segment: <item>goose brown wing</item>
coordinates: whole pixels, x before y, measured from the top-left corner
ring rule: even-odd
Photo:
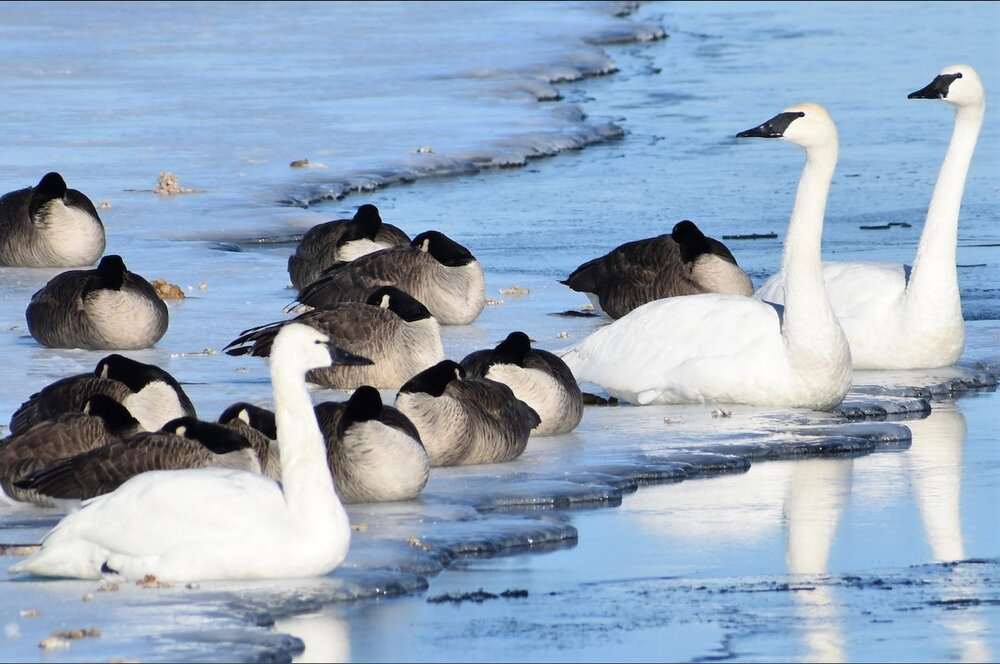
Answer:
[[[96,377],[91,372],[61,379],[45,387],[30,397],[12,415],[10,426],[11,433],[22,432],[41,422],[52,419],[63,413],[79,411],[88,398],[101,393],[121,402],[133,392],[123,383],[116,380]]]

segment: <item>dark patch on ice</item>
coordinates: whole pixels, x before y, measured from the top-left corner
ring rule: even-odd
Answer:
[[[498,594],[488,592],[481,588],[473,592],[451,594],[447,593],[426,598],[428,603],[437,604],[447,602],[457,604],[467,601],[471,601],[477,603],[481,603],[487,600],[503,598],[523,598],[528,596],[528,591],[523,589],[507,589]]]
[[[910,228],[911,224],[904,222],[889,222],[884,224],[860,225],[858,228],[862,230],[888,230],[894,227]]]
[[[549,315],[568,317],[589,318],[598,317],[600,315],[593,312],[576,310],[565,310],[565,311],[553,313]]]
[[[605,398],[595,394],[587,392],[582,393],[584,405],[607,406],[619,406],[618,398],[612,397]]]
[[[741,234],[723,235],[722,240],[748,240],[771,239],[775,239],[778,237],[776,233],[772,232],[767,233],[759,233]]]

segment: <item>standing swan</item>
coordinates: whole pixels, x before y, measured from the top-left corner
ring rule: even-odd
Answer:
[[[838,138],[835,125],[823,106],[806,103],[790,107],[759,127],[739,133],[739,137],[781,138],[805,148],[806,158],[784,244],[783,269],[788,276],[787,302],[782,316],[774,306],[752,298],[719,294],[705,294],[659,300],[645,304],[568,349],[562,356],[579,381],[591,381],[603,387],[609,394],[637,404],[717,402],[830,410],[841,401],[850,386],[852,374],[849,346],[825,295],[821,272],[820,247],[825,206],[838,155]]]
[[[915,369],[948,366],[958,359],[964,349],[965,333],[956,265],[956,249],[960,208],[967,174],[984,116],[985,94],[979,77],[972,67],[960,64],[947,67],[926,87],[908,95],[912,99],[942,99],[956,108],[954,131],[934,189],[912,268],[901,264],[870,262],[840,262],[823,264],[823,276],[831,304],[849,340],[855,369]],[[758,291],[757,298],[780,303],[784,300],[783,276],[780,272]]]
[[[345,355],[322,332],[301,324],[286,325],[276,337],[270,362],[282,469],[281,483],[244,471],[217,469],[154,471],[135,476],[113,492],[87,502],[80,510],[65,517],[43,540],[40,550],[9,569],[14,573],[97,579],[110,571],[132,581],[150,574],[161,580],[178,581],[307,577],[324,575],[341,563],[347,552],[350,539],[349,519],[338,497],[326,461],[326,451],[304,378],[306,371],[340,362],[365,362],[361,357]]]

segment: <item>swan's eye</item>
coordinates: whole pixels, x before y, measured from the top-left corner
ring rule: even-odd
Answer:
[[[954,78],[959,79],[963,77],[963,74],[960,72],[954,74]]]
[[[797,117],[799,117],[800,118],[805,116],[805,113],[800,111],[800,112],[797,113]]]

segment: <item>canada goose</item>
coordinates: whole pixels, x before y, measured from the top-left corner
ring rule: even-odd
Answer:
[[[414,424],[397,409],[383,404],[379,392],[372,386],[362,386],[357,389],[345,403],[323,402],[315,406],[317,418],[326,440],[329,464],[340,497],[345,503],[399,501],[414,499],[425,486],[429,476],[430,460]]]
[[[660,298],[714,292],[748,296],[754,294],[751,279],[739,266],[728,248],[720,242],[704,235],[692,221],[684,220],[675,225],[671,233],[623,244],[603,256],[588,261],[576,268],[563,283],[572,289],[586,294],[596,309],[614,319],[620,318],[640,305]]]
[[[571,371],[559,357],[548,351],[531,348],[530,338],[523,332],[515,331],[493,349],[475,351],[464,358],[461,363],[468,376],[478,376],[504,383],[510,387],[517,398],[529,405],[539,415],[541,422],[531,433],[535,435],[561,434],[572,430],[579,424],[583,413],[583,400],[582,393]]]
[[[62,460],[131,436],[142,430],[139,423],[117,400],[102,394],[96,394],[87,400],[80,411],[63,413],[51,420],[41,422],[25,431],[11,435],[0,442],[0,498],[4,494],[14,500],[30,502],[45,506],[53,506],[53,501],[31,489],[24,489],[14,485],[15,481]]]
[[[410,244],[410,237],[397,227],[383,222],[376,205],[364,204],[359,207],[352,219],[339,219],[315,225],[304,234],[294,253],[288,259],[288,270],[293,286],[300,290],[317,279],[324,270],[339,261],[348,262],[368,253],[393,246]]]
[[[823,264],[823,276],[831,304],[849,340],[855,369],[907,369],[934,368],[953,364],[964,350],[965,328],[961,307],[956,261],[959,214],[966,178],[985,112],[985,93],[978,74],[969,64],[945,67],[929,85],[909,95],[910,99],[940,99],[955,107],[955,123],[952,137],[935,186],[912,267],[897,263],[863,262],[832,262]],[[784,303],[784,275],[779,272],[760,289],[756,297],[771,302]]]
[[[37,185],[8,193],[0,197],[0,265],[20,267],[77,267],[92,264],[102,256],[106,245],[105,230],[95,207],[88,197],[74,189],[69,189],[59,173],[51,172],[42,177]]]
[[[275,417],[273,412],[264,408],[244,402],[237,402],[226,408],[218,419],[218,423],[231,428],[244,437],[258,454],[262,474],[276,480],[280,480],[280,462],[276,440],[277,435]]]
[[[525,450],[530,431],[540,423],[539,415],[529,406],[517,398],[508,386],[489,379],[467,376],[461,365],[451,360],[444,360],[415,376],[400,388],[394,404],[416,427],[433,466],[480,464],[504,462],[518,457]]]
[[[441,325],[458,325],[470,323],[480,314],[485,305],[485,278],[482,266],[469,250],[438,231],[426,231],[416,236],[409,245],[388,248],[362,256],[349,263],[337,263],[326,270],[321,277],[300,291],[298,301],[306,305],[321,309],[331,308],[335,304],[348,301],[364,301],[376,287],[395,286],[422,302]]]
[[[87,400],[97,394],[106,395],[123,404],[145,430],[156,431],[169,420],[184,416],[196,416],[195,408],[179,383],[167,372],[155,365],[142,363],[119,354],[110,354],[99,361],[92,373],[79,374],[58,380],[31,395],[11,417],[10,433],[22,432],[40,422],[52,419],[63,413],[79,411]]]
[[[72,270],[57,275],[33,295],[26,311],[27,326],[32,337],[42,345],[53,348],[78,348],[88,350],[123,350],[148,348],[160,340],[168,328],[168,310],[150,283],[139,275],[128,271],[120,256],[109,255],[102,258],[97,268],[89,270]]]
[[[373,364],[365,366],[336,366],[310,371],[306,377],[309,381],[332,388],[355,388],[361,385],[370,385],[378,388],[397,389],[413,375],[443,359],[444,355],[438,322],[422,304],[396,287],[380,287],[372,292],[365,302],[348,302],[332,304],[329,309],[306,312],[289,321],[281,321],[243,331],[239,337],[224,348],[229,355],[268,356],[271,343],[280,328],[292,321],[309,325],[326,332],[340,346],[349,351],[371,359]]]
[[[578,380],[595,382],[611,395],[636,404],[710,402],[809,408],[828,411],[841,402],[851,384],[852,372],[848,343],[825,295],[821,272],[820,249],[825,205],[838,154],[837,127],[823,107],[812,103],[792,106],[760,126],[737,134],[741,137],[781,138],[804,148],[806,157],[784,245],[783,269],[788,277],[786,305],[781,313],[771,305],[749,297],[718,294],[705,294],[651,301],[601,329],[560,354]]]
[[[11,573],[93,578],[114,572],[131,581],[151,575],[162,581],[185,581],[308,577],[324,575],[342,562],[350,544],[350,525],[326,462],[326,450],[305,382],[305,372],[337,361],[356,362],[365,360],[336,351],[328,336],[313,328],[293,323],[283,328],[275,340],[270,364],[282,471],[280,483],[251,472],[215,468],[141,473],[111,493],[93,499],[60,521],[43,539],[41,549],[10,568]]]

